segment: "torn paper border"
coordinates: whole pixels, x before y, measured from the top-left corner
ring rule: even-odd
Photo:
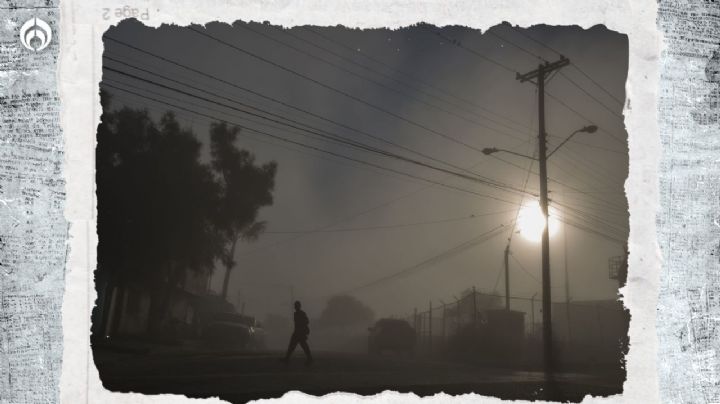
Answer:
[[[658,170],[661,155],[656,110],[659,72],[660,38],[656,23],[657,4],[651,1],[601,1],[582,3],[571,1],[538,2],[517,0],[504,2],[476,1],[303,1],[139,1],[132,4],[117,1],[87,2],[61,1],[60,39],[61,43],[59,74],[66,153],[64,171],[67,182],[66,216],[70,224],[70,250],[66,272],[66,286],[63,310],[64,346],[60,392],[61,402],[152,403],[186,402],[191,399],[170,395],[153,396],[107,392],[101,385],[89,345],[90,315],[96,295],[92,275],[96,261],[95,248],[97,244],[94,175],[95,134],[101,111],[97,86],[101,76],[102,33],[120,20],[113,10],[125,8],[141,10],[140,21],[149,26],[158,26],[163,23],[181,25],[212,22],[265,21],[278,25],[342,25],[361,28],[400,27],[422,22],[438,25],[461,25],[483,30],[505,21],[522,26],[537,24],[591,26],[604,23],[608,28],[628,35],[630,52],[625,119],[629,136],[630,169],[626,187],[630,209],[630,256],[628,286],[622,290],[632,316],[630,327],[630,352],[627,359],[628,377],[623,395],[601,399],[587,397],[585,402],[612,403],[660,402],[655,314],[660,272],[660,255],[656,235],[655,217],[659,201]],[[363,401],[353,394],[337,394],[325,398],[324,402],[420,402],[417,397],[387,393]],[[464,396],[453,399],[437,396],[422,402],[501,402],[495,398]],[[294,392],[277,402],[317,402],[314,398]],[[204,402],[222,402],[209,399]]]

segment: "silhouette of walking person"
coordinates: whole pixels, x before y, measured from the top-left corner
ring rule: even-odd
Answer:
[[[309,347],[307,343],[307,339],[310,332],[309,327],[309,320],[305,312],[301,308],[301,303],[297,300],[294,304],[295,311],[294,316],[294,331],[291,337],[286,355],[282,360],[286,364],[288,363],[290,357],[298,344],[300,345],[304,352],[306,357],[306,365],[308,366],[313,363],[312,355]]]

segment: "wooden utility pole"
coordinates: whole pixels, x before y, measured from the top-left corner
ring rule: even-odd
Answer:
[[[428,321],[428,352],[432,353],[432,312],[433,310],[432,305],[432,301],[429,302]]]
[[[447,312],[446,308],[446,304],[442,301],[443,306],[442,325],[442,343],[445,344],[446,342],[446,312]]]
[[[569,271],[568,266],[567,243],[567,224],[564,223],[563,228],[564,250],[565,288],[566,317],[567,329],[567,333],[568,343],[570,343],[572,338],[571,325],[570,300],[570,294]]]
[[[543,329],[543,357],[546,376],[551,376],[554,368],[551,315],[551,294],[550,271],[548,198],[547,181],[547,144],[545,128],[545,110],[544,105],[545,81],[548,74],[569,64],[569,60],[562,55],[559,60],[552,63],[546,62],[539,65],[537,69],[524,74],[517,74],[516,79],[522,82],[530,81],[537,85],[538,101],[538,128],[539,152],[538,156],[539,168],[540,198],[540,207],[546,222],[542,234],[542,305],[543,315],[542,319]]]
[[[536,294],[534,294],[531,298],[531,324],[532,330],[531,334],[534,338],[535,334],[535,317],[534,302]]]
[[[509,246],[509,242],[504,252],[505,277],[505,306],[506,310],[510,310],[510,292],[509,269],[509,251],[510,244]]]
[[[414,326],[416,338],[416,344],[419,344],[419,334],[420,336],[418,325],[418,320],[417,309],[415,306],[414,311],[413,317],[414,319]]]
[[[477,287],[473,286],[472,297],[473,295],[473,325],[475,326],[477,323],[477,305],[476,292],[476,288]]]

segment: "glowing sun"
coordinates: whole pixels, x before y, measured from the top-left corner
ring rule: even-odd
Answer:
[[[517,225],[522,236],[526,239],[533,242],[540,242],[542,237],[542,233],[545,227],[546,222],[545,218],[537,201],[532,201],[524,204],[519,213]],[[551,237],[557,232],[558,224],[557,220],[551,215],[550,219],[549,234]]]

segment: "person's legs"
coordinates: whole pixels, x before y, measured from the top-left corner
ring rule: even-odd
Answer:
[[[313,361],[312,355],[309,347],[307,343],[307,339],[306,338],[299,340],[299,343],[305,354],[306,358],[306,363],[312,363]]]
[[[297,337],[293,334],[291,337],[286,355],[284,359],[285,362],[289,361],[289,359],[297,345],[299,341],[298,341]]]

